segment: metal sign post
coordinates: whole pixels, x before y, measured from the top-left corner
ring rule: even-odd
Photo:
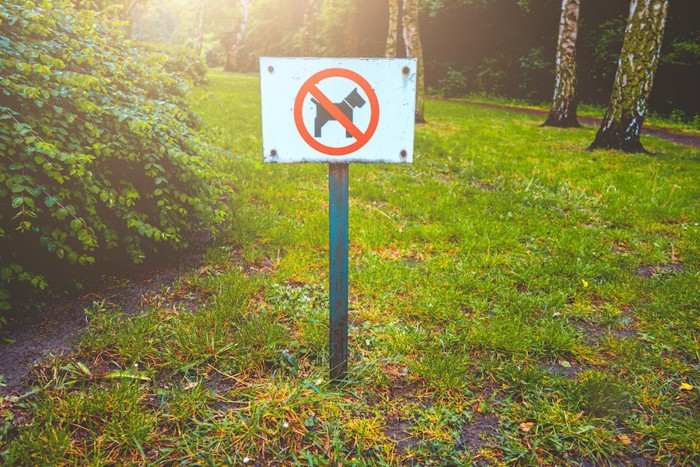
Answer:
[[[354,162],[369,163],[412,163],[413,154],[414,120],[416,83],[416,59],[269,58],[260,58],[263,149],[264,161],[268,163],[316,162],[329,164],[329,248],[330,310],[330,377],[337,382],[346,377],[348,358],[348,206],[349,164]]]
[[[330,375],[332,380],[344,379],[347,370],[348,342],[348,274],[349,224],[348,220],[349,202],[348,194],[349,182],[349,164],[329,164],[329,253],[330,303]]]

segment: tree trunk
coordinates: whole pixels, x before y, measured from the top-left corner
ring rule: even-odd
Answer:
[[[302,39],[300,46],[300,56],[312,56],[316,55],[317,25],[317,20],[319,12],[319,0],[306,0],[303,21]]]
[[[552,105],[547,119],[544,124],[545,126],[564,127],[579,127],[577,116],[576,69],[576,44],[580,4],[580,0],[562,0],[562,8],[556,57],[556,66],[555,87]]]
[[[388,33],[385,48],[385,57],[390,58],[396,58],[397,56],[400,11],[400,0],[389,0],[389,18]]]
[[[350,8],[346,25],[346,31],[344,39],[347,56],[351,57],[355,57],[359,56],[360,42],[359,22],[358,21],[359,9],[356,1]]]
[[[241,15],[241,19],[237,33],[231,46],[228,51],[226,63],[224,67],[224,71],[238,71],[239,67],[238,58],[240,47],[243,41],[248,21],[249,5],[249,0],[239,0]]]
[[[610,149],[618,149],[628,152],[645,152],[639,137],[647,109],[648,98],[651,92],[656,69],[658,62],[668,7],[668,0],[632,0],[621,53],[610,100],[606,113],[594,140],[589,149],[603,148]]]
[[[126,28],[125,33],[127,38],[132,38],[133,34],[133,28],[134,22],[133,13],[136,7],[140,4],[142,0],[132,0],[127,7],[123,11],[120,16],[121,20],[126,22]]]
[[[122,19],[126,19],[130,17],[135,7],[140,3],[141,3],[141,0],[132,0],[123,12],[122,15]]]
[[[203,45],[204,29],[204,20],[205,4],[205,0],[200,0],[200,3],[198,15],[198,33],[197,42],[195,48],[197,55],[201,55]]]
[[[419,6],[419,0],[403,0],[403,35],[406,48],[406,56],[412,58],[417,58],[416,97],[416,102],[415,121],[418,123],[424,123],[424,95],[425,91],[424,80],[424,68],[422,46],[420,37],[418,20]]]

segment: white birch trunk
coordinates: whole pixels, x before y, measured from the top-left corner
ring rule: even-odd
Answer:
[[[424,77],[424,63],[418,22],[419,4],[419,0],[403,0],[403,36],[406,47],[406,54],[408,58],[417,58],[416,97],[416,101],[415,122],[420,123],[425,122],[424,115],[424,96],[425,92]]]
[[[659,58],[666,18],[669,4],[668,0],[632,0],[623,44],[610,100],[606,113],[594,140],[589,149],[601,148],[618,149],[628,152],[645,152],[639,137],[641,128],[643,124]]]
[[[562,10],[559,31],[556,59],[555,89],[551,108],[547,119],[544,124],[545,126],[566,127],[576,127],[580,126],[577,120],[576,63],[576,44],[580,6],[580,0],[562,0]]]
[[[248,23],[249,9],[249,0],[239,0],[239,4],[241,13],[241,20],[237,34],[232,45],[231,46],[227,55],[227,60],[223,70],[227,71],[237,71],[239,68],[238,58],[240,47],[243,41]]]

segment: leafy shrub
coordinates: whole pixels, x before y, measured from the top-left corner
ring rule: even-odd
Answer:
[[[159,43],[148,43],[141,46],[148,52],[164,55],[165,59],[163,66],[165,70],[188,80],[196,84],[201,84],[206,82],[206,67],[203,59],[192,50],[186,47],[177,47]]]
[[[226,61],[226,52],[221,44],[213,44],[205,50],[205,56],[206,64],[210,67],[223,67]]]
[[[0,312],[9,310],[20,290],[46,289],[66,279],[66,271],[122,257],[139,262],[162,246],[178,247],[184,245],[183,233],[223,220],[222,198],[225,190],[211,181],[217,178],[206,161],[211,151],[196,129],[197,123],[185,104],[185,77],[166,71],[183,67],[178,62],[130,45],[117,30],[102,22],[96,11],[74,9],[68,0],[40,1],[10,0],[0,3],[0,259]]]
[[[438,84],[438,88],[445,98],[450,98],[462,96],[468,93],[468,80],[464,72],[455,69],[451,67],[449,67],[446,73],[446,77],[439,80]]]

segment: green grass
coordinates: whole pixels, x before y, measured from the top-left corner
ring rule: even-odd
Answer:
[[[258,77],[211,72],[210,85],[196,90],[192,99],[222,151],[216,167],[237,191],[230,203],[236,220],[222,231],[204,263],[156,296],[146,297],[152,308],[146,316],[124,316],[107,304],[97,304],[89,311],[90,327],[71,355],[40,366],[32,395],[1,401],[5,422],[0,432],[2,456],[8,465],[93,464],[237,465],[248,464],[459,465],[472,462],[537,464],[634,463],[646,459],[669,465],[700,462],[699,261],[698,208],[700,167],[697,151],[652,138],[643,141],[654,155],[630,155],[612,151],[584,152],[593,135],[593,129],[564,130],[539,127],[541,118],[437,101],[427,102],[427,124],[417,127],[415,163],[411,166],[353,165],[350,169],[350,372],[344,384],[328,383],[327,328],[327,168],[322,165],[265,165],[261,163]]]

